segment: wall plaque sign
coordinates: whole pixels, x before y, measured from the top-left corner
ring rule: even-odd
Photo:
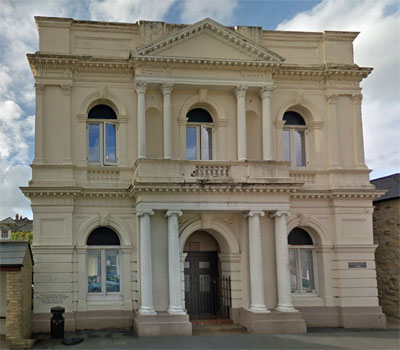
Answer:
[[[365,268],[367,267],[367,263],[365,262],[348,262],[348,268]]]

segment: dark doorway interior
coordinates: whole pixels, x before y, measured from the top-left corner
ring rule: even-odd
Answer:
[[[218,263],[218,251],[189,251],[185,261],[184,271],[185,283],[185,305],[191,320],[206,319],[219,318],[220,314],[219,280]]]

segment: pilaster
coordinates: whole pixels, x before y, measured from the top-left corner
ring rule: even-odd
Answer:
[[[245,99],[247,90],[247,86],[243,85],[239,85],[235,90],[235,94],[237,99],[237,134],[238,156],[238,160],[243,161],[247,160],[247,145],[246,122],[246,103]]]

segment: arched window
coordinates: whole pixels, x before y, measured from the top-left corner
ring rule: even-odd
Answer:
[[[88,250],[88,261],[87,265],[88,279],[88,293],[94,295],[105,296],[111,294],[118,294],[121,292],[120,281],[121,272],[120,253],[120,240],[117,234],[111,229],[107,227],[99,227],[92,231],[87,240]]]
[[[212,160],[212,143],[213,120],[209,112],[204,109],[196,108],[189,111],[187,115],[186,140],[186,159],[191,160]]]
[[[303,118],[299,113],[293,111],[289,111],[284,113],[283,119],[284,123],[283,132],[283,154],[284,160],[289,161],[292,167],[302,167],[306,166],[306,144],[305,140],[306,128],[306,124]]]
[[[288,237],[290,270],[291,287],[292,293],[305,294],[316,293],[315,268],[314,269],[315,254],[313,241],[308,232],[300,228],[295,228],[290,233]]]
[[[103,104],[100,104],[93,107],[88,114],[88,161],[90,164],[101,165],[115,165],[117,161],[117,144],[116,140],[117,116],[113,109],[107,105]]]

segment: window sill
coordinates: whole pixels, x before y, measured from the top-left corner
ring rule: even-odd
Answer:
[[[89,295],[87,297],[87,302],[103,302],[118,301],[122,301],[123,299],[123,297],[121,293],[117,293],[119,294],[100,295],[93,295],[95,294]]]

